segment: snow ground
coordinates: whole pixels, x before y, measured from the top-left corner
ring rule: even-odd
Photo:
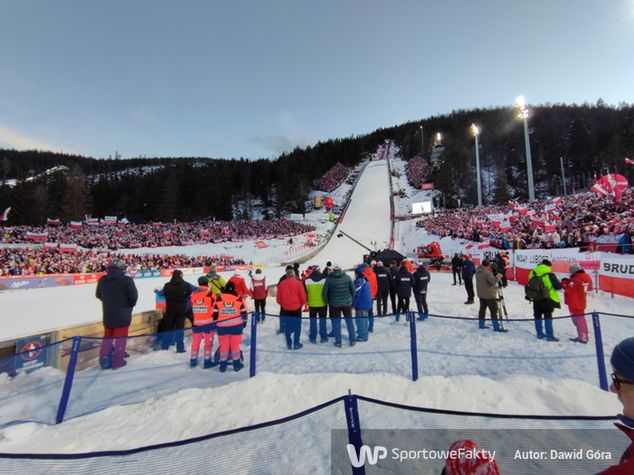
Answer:
[[[131,356],[128,366],[114,373],[91,369],[78,373],[68,410],[69,420],[57,426],[26,422],[0,429],[0,452],[80,452],[138,447],[234,428],[287,416],[352,391],[362,395],[405,404],[458,410],[525,414],[612,415],[621,409],[614,395],[598,389],[593,340],[587,345],[575,345],[567,340],[575,334],[570,320],[556,320],[555,331],[562,340],[556,344],[535,340],[531,322],[509,322],[507,335],[477,329],[477,322],[434,318],[417,323],[420,377],[416,383],[410,380],[409,332],[406,323],[392,324],[390,318],[377,320],[369,342],[337,349],[329,344],[308,345],[306,321],[302,332],[303,350],[287,352],[282,336],[274,335],[278,324],[272,316],[258,328],[258,376],[246,380],[247,372],[219,374],[216,370],[189,369],[187,353],[157,352]],[[23,320],[37,319],[49,326],[99,319],[100,309],[94,297],[94,286],[23,291],[0,294],[0,307]],[[341,229],[362,241],[389,239],[389,208],[386,162],[370,162],[360,179]],[[56,409],[61,374],[48,368],[11,379],[3,375],[0,386],[0,423],[28,417],[41,408]],[[451,275],[433,273],[428,301],[432,314],[474,317],[478,309],[463,304],[465,290],[451,285]],[[323,265],[327,259],[348,267],[359,262],[364,250],[347,238],[333,238],[320,254],[309,260]],[[606,353],[621,339],[634,333],[634,319],[602,318],[603,340]],[[600,294],[592,299],[588,309],[632,315],[632,300]],[[521,287],[511,283],[504,293],[512,318],[529,318],[532,312]],[[137,280],[141,297],[136,311],[154,307],[152,290],[167,279]],[[421,231],[412,231],[404,221],[399,226],[399,241],[411,247],[417,240],[432,239]],[[310,424],[301,426],[295,436],[309,444],[316,432]],[[26,393],[33,378],[41,378],[37,384],[49,384],[50,392]],[[397,424],[376,408],[371,416],[387,427]],[[274,283],[282,273],[280,266],[265,266],[266,275]],[[243,348],[248,363],[250,328],[246,328]],[[269,297],[266,312],[276,314],[279,307]],[[219,386],[219,378],[230,383]],[[227,412],[226,406],[241,408]],[[105,409],[85,415],[91,409]]]

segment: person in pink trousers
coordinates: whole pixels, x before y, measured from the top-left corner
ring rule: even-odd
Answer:
[[[564,301],[568,307],[574,324],[577,330],[577,337],[569,339],[574,342],[584,343],[588,343],[588,329],[586,320],[584,315],[587,303],[586,293],[593,290],[592,278],[575,263],[568,268],[571,274],[570,278],[563,279],[562,284],[564,291]]]
[[[216,366],[212,360],[212,352],[213,340],[215,333],[215,325],[213,322],[213,307],[216,296],[213,292],[209,290],[207,277],[203,276],[198,279],[199,288],[190,295],[193,315],[192,332],[192,341],[190,367],[195,367],[198,363],[198,357],[201,342],[204,336],[204,368],[207,369]]]

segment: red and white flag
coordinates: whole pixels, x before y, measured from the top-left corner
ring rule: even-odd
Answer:
[[[39,241],[46,241],[48,238],[48,234],[47,232],[41,233],[27,232],[25,236],[26,240]]]
[[[69,226],[69,228],[74,229],[81,229],[82,227],[82,222],[80,221],[70,221]]]
[[[103,224],[116,224],[117,222],[117,217],[115,216],[104,216],[103,220]]]
[[[79,249],[78,248],[77,244],[65,243],[61,243],[60,242],[59,247],[60,252],[64,253],[71,252],[75,252]]]
[[[0,216],[0,221],[4,222],[8,221],[8,216],[11,209],[11,207],[9,207],[5,209],[5,210]]]
[[[47,218],[47,226],[59,226],[61,223],[60,219],[53,219]]]
[[[624,160],[625,162],[625,164],[630,165],[634,164],[634,160],[631,159],[626,157]]]
[[[556,197],[551,200],[551,203],[555,205],[558,205],[562,203],[563,199],[562,197]]]
[[[92,226],[98,226],[99,224],[99,218],[87,218],[85,222],[86,222],[87,225]]]

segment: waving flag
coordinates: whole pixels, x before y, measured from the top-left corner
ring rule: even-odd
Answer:
[[[6,222],[7,220],[8,222],[8,216],[11,209],[11,207],[7,207],[0,217],[0,221]]]
[[[631,159],[626,157],[624,160],[627,165],[631,165],[634,164],[634,160]]]

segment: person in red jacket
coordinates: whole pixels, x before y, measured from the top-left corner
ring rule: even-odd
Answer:
[[[239,273],[235,273],[229,280],[228,282],[233,282],[235,291],[240,298],[246,303],[245,296],[246,294],[253,299],[253,294],[246,284],[245,280]]]
[[[612,374],[612,383],[610,387],[611,392],[615,393],[623,406],[623,412],[618,417],[620,422],[615,424],[619,430],[629,437],[631,442],[620,459],[618,464],[610,467],[596,475],[629,475],[634,473],[634,337],[630,337],[617,344],[612,353],[610,360],[614,372]]]
[[[373,313],[374,303],[377,297],[378,289],[378,280],[373,268],[364,263],[363,275],[370,284],[370,291],[372,303],[372,307],[368,311],[368,333],[373,333],[373,328],[374,320]]]
[[[287,348],[297,350],[304,346],[300,343],[302,306],[308,301],[303,283],[297,278],[294,269],[287,267],[285,278],[278,283],[276,300],[280,307],[280,316],[286,339]]]
[[[266,278],[262,275],[262,271],[259,267],[255,272],[255,275],[251,277],[252,285],[252,289],[251,289],[256,315],[256,321],[260,323],[265,321],[265,313],[266,299],[268,295],[268,288],[266,284]]]
[[[576,338],[569,339],[574,342],[587,343],[588,339],[588,329],[584,314],[587,302],[586,296],[587,292],[593,290],[593,285],[592,278],[575,263],[568,268],[572,276],[568,279],[564,279],[561,281],[564,291],[564,301],[568,307],[578,334]]]

